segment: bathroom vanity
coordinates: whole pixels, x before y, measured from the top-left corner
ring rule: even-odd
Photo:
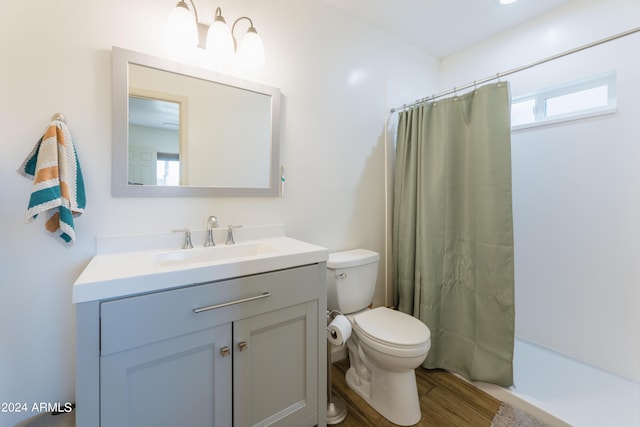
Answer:
[[[326,394],[326,249],[281,236],[240,243],[234,247],[222,246],[182,250],[147,250],[95,255],[74,286],[74,300],[77,310],[77,426],[250,426],[261,425],[313,426],[325,424]]]

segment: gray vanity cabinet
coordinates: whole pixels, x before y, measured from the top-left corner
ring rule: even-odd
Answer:
[[[312,426],[317,424],[318,401],[317,362],[317,301],[311,301],[249,318],[233,323],[233,334],[235,343],[233,372],[234,390],[233,402],[234,426],[263,426],[270,425],[293,426]]]
[[[320,319],[324,319],[324,263],[273,272],[93,303],[78,308],[78,377],[83,369],[98,368],[98,375],[88,371],[86,379],[78,379],[78,427],[86,425],[107,427],[176,426],[310,426],[323,424],[324,401],[318,390],[324,386],[323,351],[320,341]],[[88,330],[99,326],[98,351],[91,351],[91,342],[96,342]],[[81,328],[82,319],[99,310],[100,322],[88,320]],[[99,357],[98,364],[91,360],[92,354]],[[90,340],[82,345],[83,335]],[[92,407],[99,414],[90,414]]]
[[[231,357],[223,358],[216,349],[231,342],[230,328],[225,325],[207,329],[183,336],[161,341],[109,355],[101,356],[100,379],[101,406],[100,421],[102,426],[232,426],[230,407],[231,401],[232,364]]]

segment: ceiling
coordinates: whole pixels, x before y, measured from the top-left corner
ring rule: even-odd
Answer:
[[[549,11],[569,3],[574,0],[521,0],[509,5],[500,5],[497,0],[324,0],[327,2],[422,49],[436,58],[443,58],[463,49],[532,19]]]
[[[167,101],[130,96],[129,99],[129,124],[162,129],[178,133],[179,126],[180,103]]]

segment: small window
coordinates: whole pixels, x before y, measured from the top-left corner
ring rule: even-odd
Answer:
[[[540,125],[560,122],[615,112],[616,106],[616,75],[614,71],[585,80],[570,83],[557,87],[513,98],[511,106],[511,124],[512,130],[521,129]]]
[[[535,122],[535,114],[536,98],[526,99],[518,101],[513,101],[511,108],[511,127]]]

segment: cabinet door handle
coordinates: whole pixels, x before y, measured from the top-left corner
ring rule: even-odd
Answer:
[[[245,351],[248,347],[248,345],[246,341],[242,341],[238,343],[239,351]]]
[[[242,303],[260,299],[265,298],[271,296],[270,292],[263,292],[262,294],[255,296],[223,303],[203,307],[195,308],[194,307],[193,312],[197,314],[202,312],[224,307]]]
[[[224,357],[229,356],[231,353],[230,348],[227,346],[225,346],[220,349],[220,352],[223,358]]]

